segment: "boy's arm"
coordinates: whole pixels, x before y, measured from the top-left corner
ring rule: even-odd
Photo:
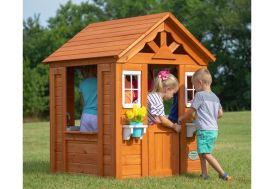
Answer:
[[[223,109],[221,107],[218,112],[218,118],[219,118],[223,117],[224,113],[223,114]]]
[[[178,121],[179,123],[184,122],[191,122],[192,120],[192,114],[197,111],[193,108],[189,108],[187,112],[186,112],[181,116],[179,117]]]

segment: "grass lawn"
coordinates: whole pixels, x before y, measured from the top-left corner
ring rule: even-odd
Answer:
[[[108,178],[102,178],[94,176],[89,176],[73,174],[65,174],[63,173],[53,174],[49,172],[49,122],[31,123],[25,123],[23,131],[23,183],[24,189],[75,189],[98,188],[127,189],[125,188],[135,189],[158,188],[156,189],[177,188],[192,188],[196,189],[200,188],[207,189],[231,188],[240,189],[251,188],[251,112],[227,112],[219,122],[219,137],[213,154],[227,172],[233,176],[233,181],[228,183],[218,179],[217,173],[211,168],[209,170],[210,179],[206,181],[202,180],[198,174],[183,174],[178,176],[168,177],[151,177],[136,179],[119,180]]]

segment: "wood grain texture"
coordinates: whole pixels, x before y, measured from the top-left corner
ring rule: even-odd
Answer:
[[[154,125],[149,127],[148,130],[148,135],[149,141],[148,140],[149,147],[148,145],[149,151],[149,176],[166,176],[175,175],[179,174],[179,134],[168,128],[154,124]]]
[[[117,55],[132,44],[143,34],[147,31],[163,17],[169,13],[162,13],[160,14],[150,15],[130,18],[122,19],[115,20],[92,24],[88,26],[81,31],[61,47],[43,61],[44,62],[48,62],[64,60],[77,59],[96,57],[113,56]]]
[[[56,172],[56,151],[55,153],[56,148],[55,144],[56,140],[56,129],[55,118],[56,114],[55,107],[55,92],[56,78],[54,72],[54,70],[55,68],[50,67],[49,75],[50,83],[49,81],[50,88],[49,86],[50,92],[49,90],[50,94],[50,169],[52,172]],[[61,109],[59,109],[59,112],[61,112]]]

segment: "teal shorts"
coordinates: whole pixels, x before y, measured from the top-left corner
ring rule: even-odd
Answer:
[[[197,133],[197,146],[198,154],[207,153],[212,153],[213,151],[216,140],[217,140],[218,132],[217,130],[198,130]]]

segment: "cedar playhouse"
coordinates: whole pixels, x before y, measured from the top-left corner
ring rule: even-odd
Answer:
[[[142,138],[131,138],[127,141],[123,136],[123,126],[128,124],[125,118],[125,111],[132,107],[132,103],[125,103],[125,90],[138,91],[137,103],[147,107],[148,84],[149,70],[161,68],[176,68],[180,86],[178,99],[179,105],[179,114],[185,112],[194,95],[194,88],[191,82],[191,77],[194,71],[202,67],[207,67],[208,62],[214,62],[215,58],[170,12],[107,21],[90,24],[42,62],[50,65],[50,168],[52,172],[62,172],[79,173],[103,176],[108,176],[120,179],[127,178],[149,176],[167,176],[200,170],[200,164],[196,149],[196,139],[195,135],[187,137],[187,127],[183,123],[180,135],[168,128],[158,125],[148,126]],[[75,125],[74,94],[74,73],[77,68],[88,65],[97,65],[98,91],[98,133],[91,132],[67,131],[67,124]],[[130,76],[132,82],[133,78],[139,82],[137,87],[126,88],[124,82],[126,76]],[[72,116],[68,124],[67,122],[67,112]],[[147,124],[147,118],[144,123]]]

